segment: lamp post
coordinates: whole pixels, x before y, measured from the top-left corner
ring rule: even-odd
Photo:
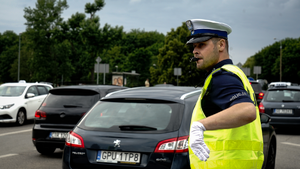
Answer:
[[[280,44],[280,83],[282,80],[282,45],[281,40],[279,40]],[[276,38],[273,39],[276,41]]]
[[[18,62],[18,83],[20,79],[20,55],[21,51],[20,53],[21,43],[21,37],[22,33],[19,33],[19,49]]]

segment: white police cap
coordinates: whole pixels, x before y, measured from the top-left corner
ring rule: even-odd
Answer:
[[[202,42],[206,41],[214,37],[217,37],[227,39],[227,37],[231,32],[232,30],[230,26],[224,23],[209,20],[199,19],[192,19],[185,22],[188,28],[191,32],[191,36],[188,37],[188,40],[186,44],[190,44]]]

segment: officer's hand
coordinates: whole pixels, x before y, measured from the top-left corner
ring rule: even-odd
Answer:
[[[204,141],[203,132],[206,130],[202,123],[198,122],[193,122],[191,128],[189,140],[190,142],[190,146],[195,155],[202,161],[208,161],[206,160],[210,157],[209,156],[210,151]]]

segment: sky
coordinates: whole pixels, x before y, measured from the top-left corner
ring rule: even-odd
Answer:
[[[228,35],[230,57],[236,65],[239,63],[244,64],[248,58],[259,52],[264,48],[280,40],[287,38],[300,38],[300,0],[249,0],[245,1],[237,0],[106,0],[105,5],[102,10],[96,13],[100,18],[100,27],[104,26],[106,23],[112,26],[123,26],[124,31],[128,32],[133,29],[138,29],[146,31],[156,31],[165,34],[178,27],[187,20],[192,19],[206,19],[226,23],[232,28],[232,32]],[[0,33],[11,30],[18,34],[26,30],[25,19],[23,16],[25,7],[36,8],[35,4],[38,0],[0,0]],[[75,12],[84,13],[85,3],[94,3],[94,0],[67,0],[69,8],[63,11],[62,16],[66,22]]]

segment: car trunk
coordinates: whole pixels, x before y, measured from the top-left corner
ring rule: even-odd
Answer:
[[[63,125],[63,124],[67,124],[66,126],[70,125],[70,124],[74,127],[77,123],[82,117],[89,109],[90,108],[84,108],[78,107],[76,108],[63,108],[65,109],[57,108],[43,108],[42,111],[44,111],[46,114],[47,115],[46,120],[43,121],[43,123],[47,125],[54,124],[54,126]],[[43,125],[42,123],[41,125]]]
[[[265,108],[265,113],[271,116],[278,117],[300,117],[300,109],[296,106],[296,102],[265,102],[263,103]]]
[[[55,127],[62,128],[69,127],[71,130],[75,126],[85,113],[87,113],[90,108],[99,100],[100,94],[94,91],[88,90],[80,90],[60,89],[49,94],[44,101],[39,109],[47,115],[45,119],[36,120],[36,124],[41,124],[41,127]]]
[[[121,101],[119,100],[98,102],[88,114],[82,119],[74,130],[74,132],[82,137],[85,147],[80,149],[75,147],[71,147],[71,166],[75,167],[82,165],[86,168],[97,168],[101,167],[108,168],[114,164],[114,167],[128,167],[139,166],[145,168],[170,168],[176,155],[185,153],[187,158],[187,152],[183,152],[187,149],[187,136],[178,138],[184,107],[182,104],[170,102],[157,102],[157,100],[148,101],[144,100],[130,100],[128,101]],[[82,152],[86,157],[86,163],[76,160],[79,155],[82,160]],[[182,148],[181,152],[178,147]],[[90,166],[85,165],[87,162]]]
[[[110,168],[109,165],[111,164],[115,164],[115,162],[110,160],[117,157],[115,155],[123,155],[122,160],[124,160],[123,162],[119,162],[118,167],[127,167],[140,166],[144,168],[170,168],[174,157],[176,153],[156,153],[154,152],[158,143],[163,140],[174,138],[178,137],[178,131],[173,132],[169,133],[155,134],[119,133],[110,132],[88,131],[76,128],[75,132],[81,133],[81,135],[84,139],[84,142],[86,157],[90,165],[87,167],[85,162],[83,167],[90,168],[97,168],[105,166],[105,168]],[[71,148],[71,167],[77,168],[75,167],[83,164],[79,161],[77,159],[80,153],[75,153],[82,151],[77,148]],[[105,161],[99,161],[100,158],[99,155],[105,156],[109,160]],[[120,142],[119,146],[115,144],[118,139]],[[112,156],[112,158],[107,157],[108,156]]]

